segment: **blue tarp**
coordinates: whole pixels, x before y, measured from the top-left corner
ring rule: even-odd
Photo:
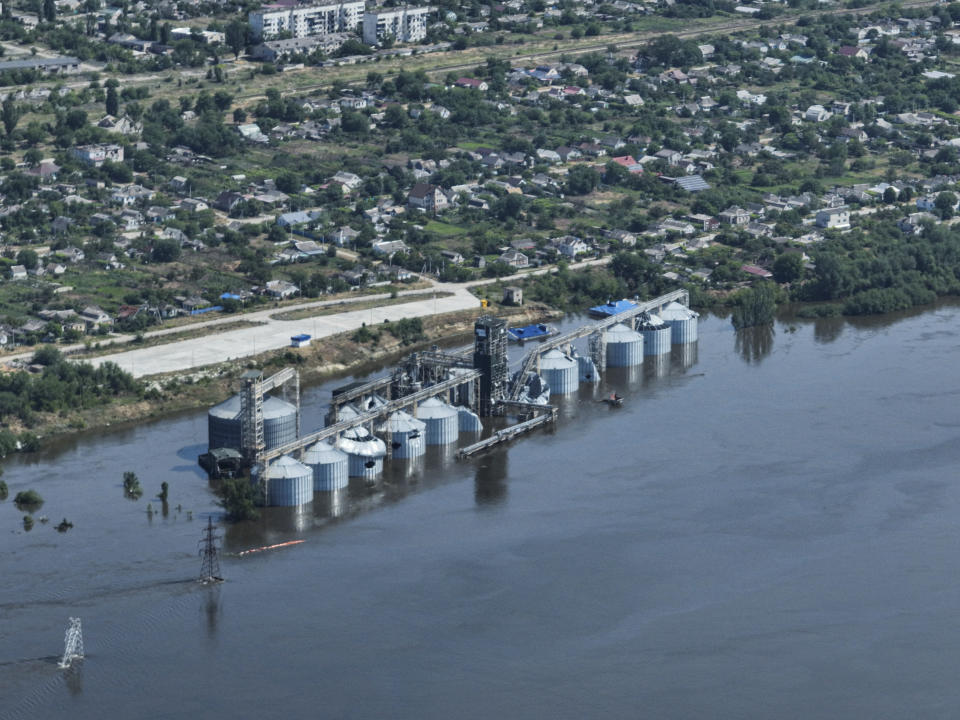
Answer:
[[[234,300],[242,300],[240,295],[228,292],[224,292],[226,293],[221,294],[220,299],[223,300],[229,299]]]
[[[222,311],[223,307],[218,305],[216,306],[210,306],[202,308],[195,309],[190,311],[190,315],[197,315],[206,313],[214,311]]]
[[[612,316],[636,307],[636,304],[628,300],[625,299],[617,301],[609,301],[605,304],[589,308],[589,312],[594,315],[605,316]]]
[[[522,340],[540,338],[545,337],[550,334],[550,328],[543,324],[535,324],[527,326],[508,328],[508,336],[514,340]]]

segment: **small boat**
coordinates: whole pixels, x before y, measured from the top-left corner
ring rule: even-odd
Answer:
[[[507,334],[509,339],[516,342],[521,342],[532,339],[543,339],[555,333],[555,329],[543,323],[519,327],[508,328]]]
[[[612,393],[609,397],[603,399],[600,401],[607,404],[611,407],[622,407],[624,398],[616,393]]]

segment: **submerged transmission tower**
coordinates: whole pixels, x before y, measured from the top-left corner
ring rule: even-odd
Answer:
[[[84,655],[81,621],[80,618],[74,618],[69,618],[70,624],[67,629],[65,635],[65,647],[63,656],[58,665],[62,670],[70,667],[74,659],[82,659]]]
[[[199,581],[204,584],[222,582],[223,578],[220,576],[219,557],[217,546],[217,542],[220,538],[215,532],[212,522],[212,517],[208,517],[208,525],[204,530],[203,536],[199,543],[199,555],[202,561]]]

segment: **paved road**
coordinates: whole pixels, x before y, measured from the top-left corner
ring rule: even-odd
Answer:
[[[299,309],[322,309],[341,301],[319,301],[231,316],[208,321],[199,326],[212,326],[241,319],[264,323],[256,327],[238,329],[152,347],[139,348],[99,357],[89,361],[96,365],[107,361],[115,363],[136,377],[185,371],[238,358],[248,357],[289,346],[291,336],[304,332],[318,338],[358,329],[364,324],[377,325],[387,319],[395,321],[408,317],[421,317],[470,309],[480,309],[480,302],[470,291],[471,287],[493,283],[497,279],[486,279],[460,284],[435,284],[437,291],[451,293],[448,297],[424,296],[424,290],[404,291],[399,295],[411,295],[410,302],[363,310],[346,310],[340,313],[292,321],[275,319],[271,316]],[[504,279],[508,280],[552,272],[553,266],[519,273]],[[570,267],[577,269],[608,263],[610,257],[580,262]],[[350,301],[355,302],[390,297],[384,294],[375,296],[362,296]],[[155,332],[161,334],[176,331],[170,329]]]

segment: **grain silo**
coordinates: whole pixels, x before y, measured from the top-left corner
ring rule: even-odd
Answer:
[[[568,394],[576,391],[578,387],[578,362],[557,349],[552,349],[542,355],[540,361],[540,374],[545,382],[550,388],[552,394]]]
[[[676,345],[695,342],[698,338],[698,320],[699,314],[678,302],[671,302],[661,311],[660,316],[663,320],[669,323],[671,327],[671,335],[672,343]]]
[[[449,405],[435,396],[426,400],[419,404],[416,411],[416,416],[426,424],[426,445],[446,445],[457,441],[459,430],[459,419],[457,409]]]
[[[303,456],[303,463],[311,468],[313,473],[313,491],[318,492],[328,492],[341,489],[348,485],[348,455],[327,441],[320,441],[307,449]]]
[[[600,381],[599,373],[593,360],[588,356],[580,356],[577,358],[579,373],[579,383],[595,383]]]
[[[637,331],[643,336],[643,347],[645,356],[656,356],[670,353],[671,347],[671,334],[670,325],[654,314],[645,313],[638,317]]]
[[[222,447],[243,450],[241,446],[241,396],[237,394],[210,409],[208,413],[208,449]],[[265,396],[263,402],[264,446],[269,449],[297,440],[297,409],[294,405],[274,396]]]
[[[361,477],[371,480],[376,479],[382,471],[383,465],[383,459],[386,453],[386,448],[383,441],[371,435],[365,428],[356,427],[344,432],[337,443],[337,447],[348,455],[348,473],[350,477]]]
[[[284,455],[272,462],[266,470],[265,479],[267,486],[267,503],[271,506],[298,506],[310,502],[313,497],[313,472],[311,468],[289,456]]]
[[[642,364],[643,358],[644,339],[642,335],[621,323],[617,323],[606,331],[606,341],[607,363],[608,367],[629,367]]]
[[[480,433],[483,429],[482,421],[476,413],[464,407],[458,408],[459,430],[463,433]]]
[[[380,424],[379,431],[386,434],[386,442],[390,442],[390,449],[392,457],[400,459],[417,457],[425,453],[425,444],[424,431],[426,426],[424,422],[401,410],[392,414]]]

